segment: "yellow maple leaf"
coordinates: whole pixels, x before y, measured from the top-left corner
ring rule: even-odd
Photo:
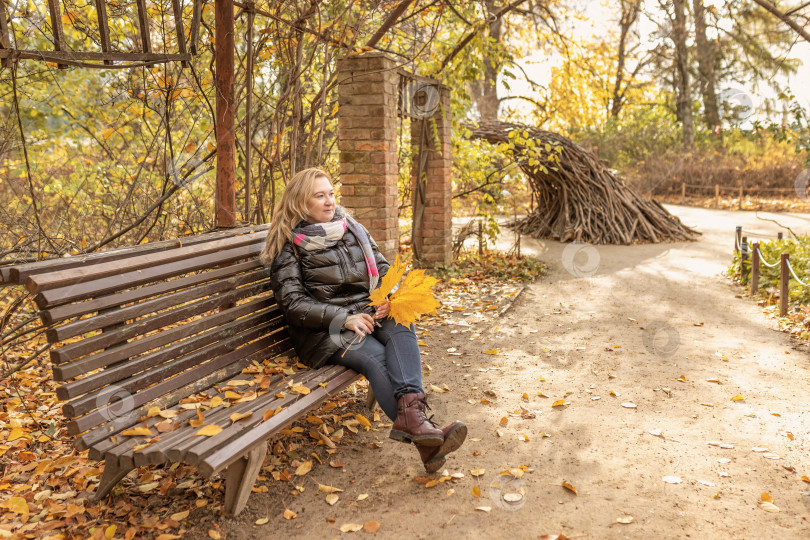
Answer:
[[[394,263],[382,279],[379,287],[369,294],[370,306],[376,306],[381,305],[388,300],[388,296],[391,292],[396,284],[400,281],[405,272],[406,268],[397,255]]]
[[[433,295],[432,288],[439,280],[426,274],[424,270],[412,270],[405,278],[399,288],[391,295],[390,304],[390,316],[398,323],[406,326],[416,322],[421,315],[436,310],[440,305]]]

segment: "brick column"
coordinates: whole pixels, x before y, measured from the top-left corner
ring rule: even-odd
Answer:
[[[412,183],[414,218],[413,243],[416,262],[421,268],[452,263],[452,228],[451,131],[450,98],[449,88],[437,84],[439,95],[439,105],[432,117],[425,120],[411,119],[411,130],[412,152],[414,158],[412,168]],[[420,163],[420,149],[428,155],[421,158],[425,165],[421,180],[416,178]],[[424,204],[419,194],[417,181],[421,181],[424,194]],[[426,139],[422,143],[423,123],[427,124],[425,129]]]
[[[369,230],[383,255],[393,263],[399,244],[397,191],[397,107],[399,76],[394,61],[381,53],[365,53],[351,56],[340,62],[338,77],[339,82],[338,139],[340,158],[341,204],[361,223]]]

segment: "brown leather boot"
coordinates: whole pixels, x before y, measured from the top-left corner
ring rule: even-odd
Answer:
[[[429,447],[437,447],[443,444],[444,438],[442,431],[434,426],[425,413],[427,406],[425,393],[410,393],[402,395],[398,400],[398,412],[390,433],[390,438],[404,442],[410,442]]]
[[[463,443],[467,434],[467,426],[460,421],[456,421],[441,430],[444,436],[444,441],[442,445],[438,447],[433,447],[417,445],[417,449],[419,453],[427,473],[434,473],[440,469],[446,462],[446,455],[457,450]]]

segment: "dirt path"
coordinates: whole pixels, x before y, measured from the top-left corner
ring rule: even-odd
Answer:
[[[801,499],[810,486],[799,478],[810,473],[810,364],[806,350],[797,350],[751,300],[735,298],[739,291],[720,275],[730,260],[735,224],[753,231],[774,233],[778,227],[746,213],[672,207],[671,211],[704,233],[699,242],[662,245],[597,247],[573,256],[571,246],[523,239],[524,251],[535,251],[549,266],[549,276],[526,288],[508,312],[496,320],[473,307],[447,315],[447,325],[432,326],[422,338],[430,371],[424,383],[452,389],[430,397],[443,420],[462,418],[470,428],[468,443],[448,460],[446,471],[465,475],[429,488],[412,480],[424,474],[413,448],[388,440],[385,426],[359,435],[353,445],[342,445],[336,457],[346,464],[341,470],[321,464],[291,484],[272,483],[267,494],[253,494],[242,517],[218,522],[224,538],[308,538],[367,537],[367,532],[341,533],[340,525],[376,521],[382,526],[376,536],[387,538],[536,538],[547,533],[593,538],[810,538],[810,510]],[[341,487],[340,502],[330,507],[315,482]],[[798,232],[807,230],[810,215],[775,216]],[[768,512],[758,506],[762,492],[769,492],[780,512]],[[530,469],[519,479],[498,473],[521,466]],[[281,518],[285,505],[299,516],[289,521]],[[520,407],[536,414],[535,418],[520,419]],[[560,485],[564,480],[577,489],[577,495]],[[268,525],[255,526],[254,521],[269,516]],[[663,477],[677,477],[681,483],[666,483]],[[552,408],[557,399],[569,404]],[[484,469],[476,479],[470,472]],[[477,484],[482,496],[472,495]]]

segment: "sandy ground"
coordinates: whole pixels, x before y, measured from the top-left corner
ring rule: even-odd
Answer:
[[[422,337],[430,371],[424,385],[447,386],[451,391],[429,396],[440,420],[462,419],[469,427],[468,442],[447,460],[446,471],[465,475],[428,488],[413,479],[425,475],[414,448],[388,439],[385,426],[357,435],[353,444],[342,444],[336,457],[346,464],[341,470],[318,464],[309,474],[290,483],[271,483],[267,493],[253,493],[245,512],[237,518],[216,520],[223,538],[329,538],[373,536],[365,532],[342,533],[342,524],[379,521],[378,538],[537,538],[545,534],[595,538],[696,538],[701,539],[810,538],[810,508],[801,496],[810,486],[799,478],[810,475],[810,365],[806,349],[795,349],[789,338],[721,273],[730,261],[736,224],[756,233],[773,234],[780,228],[747,212],[717,211],[673,206],[668,209],[704,233],[698,242],[661,245],[580,247],[523,238],[523,253],[534,253],[550,266],[548,276],[524,289],[510,309],[498,318],[452,314],[445,325],[432,325]],[[760,214],[803,232],[808,230],[810,216]],[[329,506],[316,483],[343,488],[338,504]],[[779,512],[770,512],[758,506],[764,491],[770,494]],[[210,516],[193,531],[203,537],[216,517]],[[527,469],[520,479],[499,473],[522,466]],[[282,519],[285,507],[297,512],[296,519]],[[267,525],[253,524],[261,517],[271,518]],[[561,485],[564,481],[576,489],[577,495]],[[521,406],[531,417],[520,418]],[[559,399],[567,405],[551,407]]]

